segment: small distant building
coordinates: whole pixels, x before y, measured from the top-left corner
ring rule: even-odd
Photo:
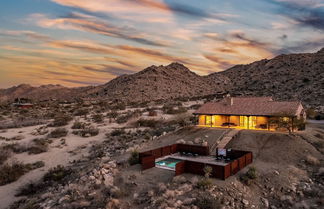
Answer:
[[[31,102],[31,100],[26,98],[16,98],[13,104],[11,104],[15,107],[24,109],[31,108],[34,106]]]
[[[301,119],[306,119],[306,113],[300,101],[275,101],[270,97],[231,97],[229,96],[218,102],[210,102],[201,106],[194,114],[198,116],[198,125],[208,127],[223,127],[245,129],[268,130],[276,130],[279,126],[269,122],[276,118],[277,118],[291,122],[291,130],[293,131],[298,129],[296,122]]]

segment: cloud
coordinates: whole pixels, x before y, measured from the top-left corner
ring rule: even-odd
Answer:
[[[235,38],[244,42],[243,44],[245,43],[252,46],[261,47],[265,47],[269,45],[268,43],[267,45],[267,43],[256,40],[257,39],[248,38],[244,32],[237,30],[235,31],[231,31],[230,33],[231,37]]]
[[[218,67],[222,69],[226,69],[233,65],[234,64],[230,62],[223,59],[224,58],[219,57],[209,54],[204,54],[203,56],[207,59],[217,64]]]
[[[203,53],[203,57],[212,62],[216,64],[219,70],[226,69],[232,65],[239,64],[245,64],[265,58],[269,58],[273,56],[273,45],[248,36],[247,34],[240,30],[231,30],[226,34],[222,35],[218,34],[203,34],[203,38],[201,42],[205,48]]]
[[[87,41],[80,41],[68,40],[65,40],[61,41],[53,41],[48,43],[48,45],[53,47],[60,48],[70,48],[79,50],[92,53],[107,54],[115,54],[114,50],[110,48],[104,47],[98,44]]]
[[[277,12],[282,15],[284,15],[294,20],[295,21],[300,25],[301,25],[313,28],[319,30],[324,30],[324,10],[322,6],[321,8],[319,1],[307,1],[287,0],[272,0],[271,2],[274,4],[279,6],[279,8]]]
[[[16,36],[16,37],[21,36],[38,41],[40,41],[44,42],[52,40],[52,38],[46,35],[34,32],[35,31],[14,30],[0,30],[0,36],[5,36],[9,37]]]
[[[224,20],[224,17],[229,17],[221,14],[217,15],[215,13],[211,13],[196,7],[190,6],[186,4],[181,4],[174,1],[148,0],[116,0],[112,1],[100,0],[94,0],[90,1],[86,0],[51,0],[54,2],[62,5],[76,8],[80,8],[91,12],[114,13],[129,13],[145,15],[146,14],[154,14],[161,15],[169,14],[167,15],[173,14],[190,16],[194,18],[204,18],[219,19]]]
[[[29,16],[29,21],[36,21],[39,26],[49,28],[57,27],[58,28],[68,30],[77,30],[89,32],[106,36],[118,38],[128,40],[147,45],[158,46],[170,46],[170,42],[155,40],[148,35],[137,31],[136,29],[128,27],[122,27],[116,26],[110,23],[105,22],[96,18],[85,15],[78,13],[72,13],[67,16],[59,18],[52,19],[43,14],[33,14]]]
[[[65,82],[74,84],[89,85],[95,85],[104,84],[99,82],[83,81],[70,79],[58,78],[59,79],[55,79],[57,80]]]
[[[290,43],[284,45],[275,51],[276,54],[286,54],[300,52],[298,53],[313,52],[319,50],[324,47],[324,38],[320,37],[316,38],[314,38],[306,40],[301,41],[297,41]]]

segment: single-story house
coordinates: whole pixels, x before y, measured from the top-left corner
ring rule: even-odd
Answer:
[[[273,123],[274,119],[289,121],[292,131],[300,129],[296,123],[306,119],[306,114],[303,106],[300,101],[275,101],[270,97],[229,97],[229,96],[218,102],[209,102],[202,105],[199,109],[193,113],[198,116],[198,125],[208,127],[226,127],[246,129],[252,129],[275,130],[279,129],[279,121],[278,124]]]
[[[14,102],[15,103],[12,103],[13,106],[19,108],[27,109],[28,108],[32,108],[33,106],[33,104],[32,104],[30,99],[24,98],[16,98]]]

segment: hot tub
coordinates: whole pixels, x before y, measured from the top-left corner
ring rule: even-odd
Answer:
[[[155,167],[171,170],[175,170],[175,168],[177,163],[182,161],[182,160],[169,157],[162,159],[157,159],[155,163]]]

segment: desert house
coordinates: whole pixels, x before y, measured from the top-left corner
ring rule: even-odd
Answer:
[[[15,102],[12,104],[14,107],[21,108],[29,108],[33,107],[33,104],[32,104],[30,99],[24,98],[17,98],[13,101]]]
[[[198,125],[206,127],[222,127],[244,129],[267,130],[287,130],[292,131],[304,129],[304,121],[306,118],[305,110],[300,101],[275,101],[270,97],[232,97],[228,96],[218,102],[208,102],[201,106],[194,114],[198,116]]]

